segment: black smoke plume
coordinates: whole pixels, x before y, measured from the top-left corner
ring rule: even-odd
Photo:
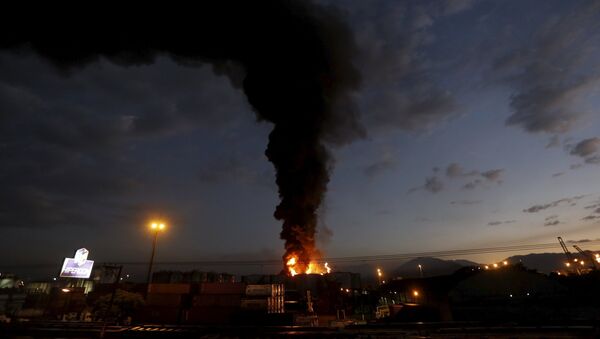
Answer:
[[[315,242],[317,212],[327,188],[331,163],[325,143],[344,143],[363,133],[349,99],[351,92],[359,87],[360,77],[351,61],[355,51],[352,34],[334,11],[303,1],[221,1],[198,2],[128,5],[104,2],[34,3],[4,6],[1,27],[0,48],[22,53],[33,51],[49,61],[67,75],[101,58],[126,67],[153,63],[158,55],[167,55],[180,64],[187,66],[212,65],[216,73],[227,75],[234,86],[241,86],[259,119],[273,123],[266,154],[275,167],[281,201],[273,215],[284,223],[281,238],[285,240],[286,257],[292,252],[297,254],[300,263],[307,263],[317,252]]]

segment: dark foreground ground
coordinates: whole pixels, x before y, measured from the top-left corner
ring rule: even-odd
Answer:
[[[149,325],[137,326],[108,326],[104,328],[104,338],[258,338],[283,338],[287,337],[306,338],[463,338],[600,338],[600,331],[598,327],[590,325],[564,326],[520,326],[507,324],[501,325],[486,325],[471,323],[411,323],[409,324],[397,324],[350,326],[342,329],[318,327],[210,327],[188,326]],[[26,323],[0,326],[0,338],[101,338],[104,326],[100,323],[73,323],[45,322],[43,323]]]

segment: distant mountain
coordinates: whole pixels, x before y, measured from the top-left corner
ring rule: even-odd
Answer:
[[[392,271],[394,277],[411,278],[416,278],[421,276],[421,270],[424,277],[428,277],[435,276],[452,274],[453,273],[462,267],[469,266],[477,266],[478,264],[474,262],[466,260],[446,260],[428,257],[423,257],[410,260],[404,263]],[[421,269],[419,269],[419,265],[421,265]]]
[[[564,253],[532,253],[525,255],[518,255],[507,258],[508,261],[512,263],[520,262],[526,267],[532,269],[536,269],[538,272],[547,274],[551,272],[559,270],[563,270],[565,267],[566,258]],[[575,255],[576,258],[579,258],[579,255]]]
[[[420,272],[417,265],[421,264],[423,269],[423,276],[427,277],[440,275],[451,274],[462,267],[469,266],[477,266],[480,264],[467,260],[445,260],[427,257],[423,257],[404,262],[392,261],[387,261],[379,263],[369,262],[356,265],[338,265],[334,266],[334,270],[352,272],[361,274],[363,281],[371,283],[377,281],[376,272],[378,267],[383,270],[385,279],[389,279],[399,277],[407,278],[414,277],[412,278],[420,277]]]
[[[462,267],[473,266],[481,266],[482,264],[467,260],[462,259],[452,260],[446,260],[428,257],[422,257],[403,262],[361,263],[363,264],[334,267],[336,271],[346,271],[360,273],[364,281],[372,282],[377,280],[375,273],[378,267],[382,268],[386,279],[399,277],[406,278],[416,278],[420,277],[419,264],[422,266],[423,276],[427,277],[451,274]],[[566,259],[564,253],[532,253],[525,255],[517,255],[509,257],[506,260],[511,263],[521,263],[526,267],[530,269],[534,269],[541,273],[547,274],[554,271],[563,270]],[[580,258],[579,254],[574,253],[574,258]]]
[[[468,260],[460,259],[452,260],[454,262],[455,262],[464,267],[475,266],[479,266],[482,264],[478,263]]]

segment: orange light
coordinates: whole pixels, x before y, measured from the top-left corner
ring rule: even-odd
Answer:
[[[158,221],[152,221],[150,224],[150,228],[155,231],[162,231],[166,228],[166,224],[164,222]]]
[[[418,297],[419,296],[419,292],[416,290],[413,291],[413,296]]]
[[[67,293],[71,291],[71,290],[67,288],[64,288],[60,290],[63,291],[61,292]]]
[[[508,264],[508,262],[507,261],[503,261],[503,265],[507,266]]]
[[[496,264],[495,262],[493,265],[494,268],[497,268],[498,266],[497,262]]]

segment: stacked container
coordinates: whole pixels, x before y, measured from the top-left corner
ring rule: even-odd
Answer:
[[[158,322],[166,322],[171,323],[178,322],[181,312],[183,301],[190,293],[190,284],[176,283],[154,283],[149,285],[148,292],[146,299],[146,304],[144,318],[145,321]]]
[[[197,294],[193,296],[191,307],[187,313],[186,321],[191,323],[214,324],[229,324],[232,318],[239,310],[242,298],[245,292],[245,284],[241,283],[199,283]]]
[[[250,284],[246,286],[245,297],[241,302],[241,309],[249,311],[257,311],[269,313],[284,313],[284,298],[285,290],[283,284],[262,284],[258,285]]]

